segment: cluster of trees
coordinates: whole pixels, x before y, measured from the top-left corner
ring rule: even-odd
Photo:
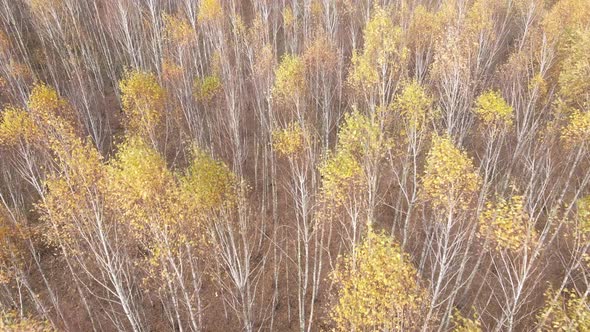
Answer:
[[[221,330],[458,331],[590,331],[590,0],[0,0],[0,329],[10,331],[190,331]]]

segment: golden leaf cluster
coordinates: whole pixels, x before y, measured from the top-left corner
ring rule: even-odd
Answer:
[[[571,43],[569,43],[564,51],[567,55],[563,61],[559,75],[558,81],[559,87],[559,94],[563,101],[575,108],[588,110],[590,107],[590,83],[587,77],[590,76],[590,45],[590,25],[588,28],[577,30],[571,33]]]
[[[200,3],[198,17],[197,17],[200,22],[207,23],[218,21],[223,18],[223,8],[221,4],[220,0],[202,0]]]
[[[483,330],[481,326],[481,323],[477,314],[475,314],[473,318],[464,317],[457,309],[453,316],[453,321],[454,325],[453,332],[482,332]]]
[[[320,173],[322,177],[322,184],[325,197],[334,202],[336,206],[341,205],[345,200],[348,192],[354,192],[353,188],[361,186],[366,182],[363,166],[363,161],[367,158],[373,162],[378,162],[392,145],[391,141],[385,138],[376,120],[357,111],[345,115],[345,119],[338,134],[338,142],[335,153],[327,158],[320,168]]]
[[[561,138],[567,146],[572,147],[589,141],[590,137],[590,112],[583,112],[578,110],[574,110],[569,116],[569,120],[565,127],[561,130]]]
[[[304,130],[299,123],[290,123],[287,127],[283,129],[275,130],[272,135],[274,149],[280,154],[284,156],[291,157],[301,153],[304,147],[305,143],[305,137]]]
[[[181,47],[187,46],[196,39],[196,32],[187,20],[179,17],[167,14],[163,14],[164,28],[164,35],[166,39],[167,39],[175,45]]]
[[[305,72],[305,65],[303,61],[299,56],[286,54],[282,59],[278,67],[275,72],[275,81],[272,93],[273,97],[277,99],[278,101],[287,103],[296,99],[304,93],[306,87]]]
[[[346,195],[350,189],[361,184],[362,182],[362,169],[360,165],[353,155],[347,151],[340,151],[328,158],[320,168],[320,173],[322,177],[322,187],[325,197],[331,201],[337,206],[343,203],[346,199]]]
[[[383,68],[390,68],[385,75],[390,75],[398,70],[407,57],[407,49],[402,45],[403,37],[401,27],[395,26],[387,10],[380,7],[375,7],[373,15],[363,30],[364,42],[364,46],[362,52],[354,51],[352,59],[352,69],[349,75],[349,83],[357,90],[369,89],[387,78],[383,76]]]
[[[397,96],[393,106],[401,115],[408,125],[409,129],[417,131],[421,129],[427,121],[433,101],[431,97],[426,92],[422,86],[417,82],[413,81],[405,86],[401,93]]]
[[[55,331],[51,326],[48,321],[27,317],[28,316],[23,317],[14,311],[0,311],[0,330],[6,332],[51,332]]]
[[[33,88],[29,97],[27,106],[33,119],[37,124],[42,123],[49,126],[55,126],[68,125],[73,126],[77,121],[77,116],[74,110],[71,106],[65,99],[61,98],[55,89],[45,84],[36,84]]]
[[[512,126],[514,115],[514,110],[504,99],[499,92],[490,90],[482,94],[476,99],[475,104],[474,112],[480,120],[485,126],[492,127],[502,126],[507,127]]]
[[[537,318],[543,323],[539,330],[542,331],[558,331],[562,332],[583,331],[590,331],[590,313],[589,304],[586,296],[580,297],[575,290],[565,289],[561,294],[557,294],[555,290],[549,288],[545,293],[546,303]]]
[[[166,100],[166,92],[159,84],[155,75],[151,73],[139,71],[126,72],[124,78],[120,81],[121,98],[124,112],[126,116],[128,132],[142,137],[146,137],[160,125],[163,117]]]
[[[42,137],[39,128],[35,125],[28,112],[8,105],[3,111],[0,117],[0,146],[15,147],[21,142],[27,145],[34,144],[40,141]]]
[[[514,196],[507,200],[500,198],[495,203],[488,203],[485,209],[480,216],[479,221],[479,232],[478,236],[483,237],[489,236],[495,246],[499,250],[507,250],[513,252],[517,252],[525,248],[529,248],[536,242],[537,234],[529,216],[524,209],[522,196]]]
[[[228,166],[221,161],[217,161],[203,151],[195,148],[192,154],[192,162],[180,178],[181,187],[183,191],[190,203],[196,211],[201,210],[209,211],[231,206],[237,202],[237,192],[240,180],[232,173]]]
[[[422,194],[423,198],[431,202],[434,209],[439,208],[447,211],[453,208],[466,209],[472,200],[474,195],[478,189],[481,181],[479,176],[474,168],[472,160],[468,157],[466,153],[455,146],[449,137],[434,136],[432,146],[426,158],[425,174],[422,178],[422,183],[423,187]]]
[[[211,102],[220,92],[222,88],[222,83],[220,78],[216,75],[210,75],[203,78],[196,78],[194,83],[193,92],[196,100],[202,102]]]
[[[585,196],[577,201],[576,206],[577,204],[577,210],[576,217],[577,225],[576,230],[579,234],[585,243],[590,243],[590,196]]]
[[[367,331],[371,330],[392,331],[398,331],[411,330],[420,318],[420,312],[423,301],[427,299],[427,292],[421,287],[416,270],[410,262],[408,257],[393,241],[391,237],[384,234],[378,234],[370,230],[361,244],[355,248],[353,253],[345,257],[338,265],[332,276],[338,287],[337,303],[332,309],[331,315],[336,325],[338,331]]]

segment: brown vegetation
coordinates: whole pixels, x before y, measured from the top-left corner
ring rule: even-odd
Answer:
[[[0,330],[5,331],[456,331],[585,331],[590,330],[590,53],[590,0],[0,0],[0,231]]]

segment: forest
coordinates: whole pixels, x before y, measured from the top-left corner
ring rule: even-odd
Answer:
[[[193,331],[438,331],[590,331],[590,0],[0,0],[0,332]]]

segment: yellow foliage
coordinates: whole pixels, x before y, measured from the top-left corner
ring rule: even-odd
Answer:
[[[336,325],[338,331],[401,331],[414,329],[421,316],[421,306],[427,297],[427,293],[419,284],[416,270],[410,262],[408,257],[393,241],[391,237],[384,234],[377,234],[369,229],[368,235],[360,245],[354,249],[354,254],[343,258],[331,276],[338,286],[338,301],[331,311],[331,315]]]
[[[288,127],[284,129],[276,130],[272,133],[273,142],[273,146],[276,151],[280,154],[287,157],[294,156],[302,152],[305,142],[305,137],[303,128],[297,123],[291,123]]]
[[[51,15],[51,11],[58,10],[63,4],[63,0],[30,0],[29,4],[31,9],[32,13],[36,15]]]
[[[390,15],[387,11],[379,7],[375,7],[373,17],[368,21],[366,26],[363,31],[364,43],[363,56],[369,58],[374,63],[381,66],[395,60],[403,57],[403,51],[400,47],[402,36],[402,32],[401,28],[394,25]]]
[[[473,318],[463,317],[460,312],[457,310],[453,316],[453,321],[454,325],[453,332],[482,332],[483,330],[481,326],[481,323],[477,314],[475,314]]]
[[[548,14],[544,17],[543,22],[544,30],[551,41],[557,41],[564,35],[581,28],[587,27],[590,23],[590,2],[586,0],[558,0],[553,6]]]
[[[292,10],[291,7],[287,6],[286,5],[283,9],[282,13],[283,23],[285,27],[292,27],[295,21],[295,18]]]
[[[576,230],[580,235],[585,243],[590,243],[590,195],[582,198],[577,201],[577,215],[576,213],[577,228]]]
[[[427,120],[433,100],[426,92],[422,86],[418,82],[414,81],[404,87],[403,91],[397,97],[393,105],[396,110],[398,110],[403,118],[407,123],[410,129],[415,130],[420,130]]]
[[[378,163],[392,145],[391,140],[385,138],[378,123],[373,119],[356,111],[345,115],[345,120],[338,133],[338,137],[337,152],[328,158],[320,168],[320,173],[322,176],[322,182],[325,198],[331,201],[337,206],[341,205],[346,199],[346,193],[351,192],[352,188],[359,186],[365,183],[365,176],[364,161],[371,163]]]
[[[480,216],[479,221],[479,232],[478,236],[483,237],[490,236],[497,249],[516,252],[526,247],[529,248],[535,243],[537,236],[536,232],[529,216],[524,210],[523,201],[523,196],[514,196],[507,200],[500,198],[494,203],[488,203],[485,209]]]
[[[422,5],[418,5],[414,10],[409,28],[408,35],[412,37],[408,41],[413,48],[413,49],[418,50],[425,49],[432,46],[432,45],[440,36],[443,31],[443,23],[440,12],[432,12]]]
[[[201,22],[207,23],[221,20],[223,16],[223,8],[221,4],[220,0],[201,0],[199,7],[198,20]]]
[[[337,153],[326,160],[319,170],[322,178],[322,187],[325,196],[337,206],[341,204],[345,201],[347,192],[349,192],[350,188],[360,184],[362,181],[362,169],[359,163],[350,152],[344,150]]]
[[[494,16],[493,18],[494,11],[500,10],[502,3],[500,2],[504,0],[475,0],[473,4],[469,9],[466,16],[466,28],[468,33],[472,34],[472,37],[480,33],[485,31],[489,31],[493,30],[494,24]]]
[[[97,205],[103,200],[104,192],[105,169],[102,163],[102,156],[91,143],[83,143],[81,139],[73,134],[66,132],[62,137],[56,138],[50,137],[50,148],[55,156],[56,166],[60,171],[49,176],[46,182],[46,193],[42,203],[37,206],[43,220],[55,226],[49,228],[46,237],[49,242],[56,245],[64,243],[70,243],[74,244],[82,240],[78,237],[80,230],[85,231],[95,222]]]
[[[120,87],[123,110],[126,116],[128,132],[132,135],[137,135],[141,137],[147,137],[160,125],[164,112],[166,97],[166,92],[159,84],[155,75],[151,73],[136,71],[126,72],[124,77],[119,84]]]
[[[51,326],[49,322],[45,320],[28,317],[23,317],[19,316],[16,312],[12,311],[0,311],[0,330],[4,332],[50,332],[55,331]]]
[[[366,156],[381,157],[385,154],[390,143],[383,138],[383,134],[378,124],[373,120],[357,111],[352,111],[354,112],[345,114],[345,120],[338,133],[338,150],[345,150],[349,153],[358,158]]]
[[[163,14],[164,26],[164,35],[166,39],[170,40],[173,44],[181,47],[186,46],[196,39],[196,32],[187,20],[174,16],[165,13]]]
[[[475,104],[474,112],[485,125],[494,127],[498,125],[501,125],[509,127],[512,125],[514,116],[514,110],[503,98],[499,92],[491,90],[482,94],[476,99]]]
[[[546,301],[545,305],[538,316],[540,322],[539,331],[561,331],[565,332],[584,331],[590,331],[590,313],[589,304],[586,297],[582,298],[573,290],[565,289],[561,294],[557,294],[553,289],[549,288],[545,293],[545,297]]]
[[[563,129],[561,135],[561,139],[569,146],[575,146],[582,143],[587,142],[590,138],[590,112],[582,112],[578,110],[574,110],[569,116],[569,122]]]
[[[257,77],[269,77],[273,71],[274,65],[274,59],[273,50],[271,46],[265,43],[255,54],[254,67],[255,68],[254,72]]]
[[[131,226],[132,235],[149,249],[152,255],[149,261],[152,267],[158,266],[164,248],[170,249],[183,244],[186,240],[182,235],[179,225],[185,222],[192,215],[186,209],[179,197],[179,193],[173,173],[168,169],[164,160],[156,150],[146,144],[142,139],[135,137],[130,137],[120,147],[115,159],[109,166],[108,205],[115,213],[117,217]],[[188,229],[196,229],[196,224],[190,224]]]
[[[10,40],[4,31],[0,30],[0,54],[7,54],[11,49],[11,42]]]
[[[214,75],[210,75],[203,78],[199,78],[195,79],[193,90],[194,95],[196,100],[203,102],[208,102],[212,101],[215,96],[221,91],[222,85],[221,80],[218,76]]]
[[[365,57],[360,54],[354,49],[351,63],[352,61],[352,70],[349,77],[349,80],[352,86],[358,89],[362,89],[364,87],[370,87],[375,85],[379,83],[379,74],[374,66],[367,57]]]
[[[248,30],[246,25],[241,15],[237,14],[236,14],[231,17],[232,26],[232,31],[236,36],[243,37],[247,37],[247,34]]]
[[[149,268],[149,278],[170,280],[171,276],[168,265],[171,260],[180,260],[187,245],[197,250],[203,234],[202,222],[212,211],[233,200],[231,195],[233,175],[223,164],[214,161],[203,152],[195,150],[192,162],[183,174],[176,174],[169,169],[161,155],[141,139],[136,137],[130,137],[120,147],[119,151],[109,167],[108,206],[118,218],[131,226],[131,235],[151,253],[148,258]]]
[[[165,161],[160,154],[138,137],[129,137],[126,141],[119,146],[119,150],[114,161],[112,163],[111,171],[113,179],[119,182],[124,188],[124,192],[136,198],[133,200],[140,200],[147,203],[157,200],[166,189],[171,187],[173,180],[173,175],[168,169]]]
[[[364,41],[364,45],[362,53],[354,52],[352,59],[352,70],[349,77],[350,84],[357,89],[364,89],[378,83],[386,77],[381,77],[382,72],[382,68],[390,68],[386,76],[396,71],[394,69],[400,69],[404,61],[407,57],[407,51],[402,44],[402,31],[400,27],[395,26],[388,12],[380,7],[375,7],[373,16],[367,23],[363,31]]]
[[[284,55],[278,67],[275,72],[275,83],[272,92],[273,96],[282,102],[289,102],[299,97],[304,92],[306,84],[305,75],[305,68],[304,63],[299,56],[286,54],[288,55]]]
[[[575,107],[584,108],[588,109],[590,106],[590,80],[586,79],[590,76],[590,24],[587,29],[573,31],[571,44],[565,50],[567,54],[564,60],[559,73],[559,96],[567,103]]]
[[[236,194],[239,184],[239,180],[223,162],[215,160],[203,151],[196,149],[193,152],[193,158],[191,163],[188,168],[180,179],[182,191],[187,198],[190,205],[197,211],[205,211],[218,209],[225,206],[231,206],[236,202],[237,198]]]
[[[7,66],[7,72],[12,76],[16,78],[18,78],[25,81],[31,81],[33,78],[33,73],[29,67],[23,63],[11,57]]]
[[[0,214],[0,285],[4,284],[8,284],[13,278],[11,258],[11,255],[16,255],[15,248],[11,245],[14,234],[13,228],[6,220],[4,215]]]
[[[5,108],[0,117],[0,146],[14,146],[23,141],[29,144],[33,144],[41,140],[41,133],[29,115],[25,110],[19,109],[10,106]]]
[[[38,125],[47,125],[52,127],[63,126],[70,126],[74,127],[77,119],[74,109],[70,106],[68,102],[60,97],[55,89],[45,84],[36,84],[31,91],[27,105],[30,111],[31,116]]]
[[[480,184],[480,178],[475,169],[472,161],[463,150],[462,151],[455,146],[449,137],[434,136],[431,149],[428,154],[426,160],[425,173],[422,179],[423,189],[422,194],[423,198],[429,200],[434,208],[449,209],[454,206],[465,210],[471,201]]]

